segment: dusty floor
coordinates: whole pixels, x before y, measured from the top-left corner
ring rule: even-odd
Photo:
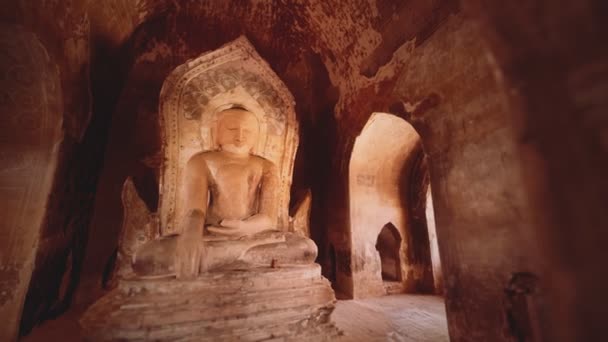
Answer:
[[[449,341],[444,303],[442,298],[437,296],[415,295],[392,295],[383,297],[361,300],[340,300],[332,316],[335,323],[345,333],[340,342],[360,341],[369,342],[373,341],[410,342],[438,342]],[[20,340],[25,342],[58,341],[71,342],[82,341],[80,330],[77,321],[77,314],[70,312],[56,320],[48,320]]]
[[[443,297],[419,295],[405,295],[401,294],[362,300],[343,300],[339,301],[332,317],[337,326],[344,331],[344,337],[339,341],[388,341],[411,342],[436,342],[449,341]]]

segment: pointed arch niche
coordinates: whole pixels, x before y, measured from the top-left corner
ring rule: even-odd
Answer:
[[[394,293],[407,292],[413,293],[434,292],[430,240],[426,225],[425,208],[427,204],[428,172],[420,137],[414,128],[403,119],[389,113],[373,113],[365,127],[355,141],[349,167],[349,195],[351,234],[352,239],[351,262],[354,298],[362,298]]]
[[[402,240],[401,235],[395,226],[389,221],[381,230],[377,237],[376,248],[380,257],[381,265],[381,277],[384,282],[400,282],[402,279],[400,256],[400,248]]]

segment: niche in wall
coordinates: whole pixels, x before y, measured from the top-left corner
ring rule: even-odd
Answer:
[[[382,229],[378,235],[376,245],[376,249],[379,253],[381,264],[381,275],[383,281],[401,281],[402,279],[400,256],[401,237],[397,229],[393,224],[389,222]]]

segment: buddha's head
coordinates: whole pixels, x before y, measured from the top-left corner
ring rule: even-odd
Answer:
[[[221,150],[241,155],[250,154],[255,146],[258,138],[260,128],[258,120],[254,114],[244,109],[236,108],[232,108],[222,111],[219,115],[219,119],[217,129],[217,142]]]

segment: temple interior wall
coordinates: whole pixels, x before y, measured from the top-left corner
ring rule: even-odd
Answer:
[[[13,26],[3,28],[0,42],[2,49],[10,52],[1,59],[2,89],[2,107],[3,113],[0,130],[2,168],[0,170],[0,197],[4,214],[1,227],[2,245],[0,256],[1,267],[0,286],[0,315],[7,318],[7,324],[14,327],[19,323],[24,300],[35,264],[41,230],[48,220],[45,209],[49,201],[59,157],[58,152],[61,141],[61,114],[63,107],[59,77],[56,67],[49,58],[47,51],[34,34]],[[12,329],[0,332],[0,339],[9,340],[16,336],[17,331]]]
[[[89,23],[84,4],[79,3],[70,8],[54,3],[37,4],[21,2],[4,3],[0,16],[2,23],[2,117],[2,177],[3,188],[9,190],[1,195],[5,215],[2,228],[3,238],[0,247],[3,252],[2,267],[8,272],[0,277],[0,291],[7,299],[2,305],[2,317],[6,317],[7,322],[0,331],[0,340],[10,340],[17,336],[21,325],[26,333],[37,322],[65,311],[75,290],[83,258],[98,173],[102,162],[97,156],[103,153],[105,146],[104,117],[91,117],[90,80],[90,57]]]
[[[504,326],[504,313],[494,304],[502,301],[504,288],[513,274],[520,272],[536,272],[533,238],[529,234],[532,230],[532,216],[522,184],[523,177],[509,111],[509,105],[502,88],[493,76],[492,59],[474,27],[460,18],[451,18],[425,44],[416,50],[401,75],[396,91],[413,106],[411,120],[420,133],[423,144],[429,159],[429,168],[436,224],[436,233],[443,272],[449,326],[454,340],[478,339],[501,340],[505,338],[504,332],[497,329],[491,334],[491,327]],[[473,296],[479,304],[473,307],[463,303]],[[470,316],[485,317],[485,320],[468,320]],[[461,54],[446,51],[467,51]]]
[[[125,177],[131,176],[150,209],[156,209],[160,141],[157,123],[158,94],[163,80],[176,65],[245,34],[294,95],[300,130],[300,147],[296,158],[292,201],[310,187],[313,198],[311,235],[319,247],[319,261],[337,291],[355,297],[366,270],[356,221],[351,218],[349,167],[356,142],[373,112],[391,113],[410,123],[420,135],[430,176],[450,335],[453,341],[507,341],[526,327],[509,324],[506,316],[522,314],[512,310],[504,291],[523,275],[538,279],[538,292],[529,294],[542,323],[535,327],[550,341],[596,340],[602,333],[608,277],[598,272],[597,262],[606,259],[605,198],[608,174],[606,132],[607,47],[600,43],[607,33],[605,3],[598,1],[492,5],[479,1],[371,1],[366,3],[313,1],[282,6],[279,2],[191,2],[110,0],[101,2],[73,1],[69,6],[56,2],[10,2],[0,16],[3,25],[22,33],[3,38],[3,43],[35,44],[35,48],[9,50],[20,56],[35,56],[25,69],[34,70],[32,84],[51,83],[45,103],[47,116],[35,111],[34,119],[48,118],[48,133],[39,141],[26,140],[30,120],[19,114],[28,108],[3,94],[3,103],[17,104],[9,118],[18,117],[16,126],[3,123],[3,153],[1,201],[7,211],[27,210],[26,221],[4,220],[1,234],[20,237],[0,240],[3,267],[0,310],[18,314],[0,338],[28,332],[37,322],[61,314],[72,305],[88,303],[103,291],[102,282],[115,248],[121,223],[120,190]],[[403,257],[413,263],[429,265],[428,247],[413,246]],[[35,177],[37,197],[19,201],[16,192]],[[29,105],[44,93],[35,87],[15,92]],[[41,158],[24,172],[15,173],[20,161],[35,155]],[[409,226],[414,237],[426,234],[426,225],[416,222]],[[14,63],[2,63],[2,73],[8,75]]]

